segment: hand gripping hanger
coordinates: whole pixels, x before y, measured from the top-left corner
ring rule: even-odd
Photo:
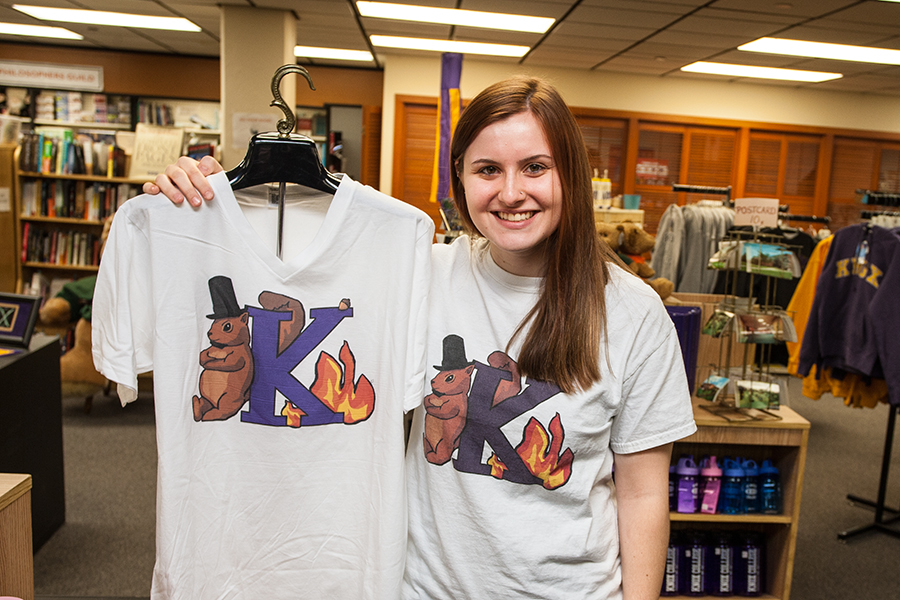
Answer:
[[[340,183],[340,179],[326,170],[321,161],[314,141],[307,137],[293,132],[296,122],[295,114],[284,101],[280,92],[280,81],[287,73],[298,73],[305,77],[311,89],[316,90],[306,69],[298,65],[289,64],[278,67],[272,79],[271,88],[274,99],[269,105],[279,107],[285,114],[285,118],[277,122],[277,133],[269,132],[256,134],[252,137],[246,155],[240,164],[226,174],[232,189],[236,190],[267,183],[279,183],[278,222],[276,252],[278,259],[282,257],[284,206],[286,183],[293,183],[331,194],[336,191]]]

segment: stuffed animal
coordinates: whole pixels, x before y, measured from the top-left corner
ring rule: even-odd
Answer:
[[[74,342],[60,358],[60,373],[63,396],[85,396],[84,411],[90,412],[93,396],[98,391],[103,390],[108,393],[110,385],[108,380],[94,368],[91,345],[91,306],[96,276],[90,276],[65,284],[57,295],[45,301],[39,311],[39,327],[45,330],[55,330],[62,336],[74,324]],[[101,236],[101,253],[109,232],[112,220],[111,216],[106,220]]]
[[[626,221],[618,224],[602,223],[596,223],[596,228],[600,237],[613,249],[628,268],[652,287],[658,294],[662,300],[666,300],[674,290],[674,285],[670,280],[655,276],[655,271],[647,261],[650,253],[655,245],[655,237],[640,226],[630,221]]]

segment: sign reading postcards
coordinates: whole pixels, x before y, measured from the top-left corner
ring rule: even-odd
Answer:
[[[778,223],[778,215],[779,203],[778,199],[768,198],[743,198],[734,200],[734,226],[777,227]]]

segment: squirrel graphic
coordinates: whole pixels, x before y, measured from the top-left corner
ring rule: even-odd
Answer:
[[[468,397],[474,365],[472,361],[467,361],[465,355],[464,340],[457,335],[450,334],[444,338],[442,364],[433,366],[439,371],[431,381],[432,393],[424,398],[424,407],[426,411],[424,427],[424,450],[427,461],[439,465],[445,464],[459,445],[459,438],[465,426],[468,404]],[[488,358],[488,365],[510,372],[511,381],[502,380],[498,386],[492,402],[493,407],[504,399],[517,395],[521,390],[521,383],[517,364],[503,351],[495,351]]]
[[[203,368],[199,384],[200,395],[194,395],[192,401],[194,421],[224,420],[234,416],[248,400],[254,371],[254,366],[250,342],[249,317],[246,308],[242,309],[238,305],[231,280],[223,276],[217,276],[208,281],[214,312],[206,317],[214,320],[207,334],[211,345],[200,353],[200,363]]]

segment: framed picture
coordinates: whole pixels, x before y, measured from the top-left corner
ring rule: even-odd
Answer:
[[[0,345],[27,348],[38,316],[41,298],[37,296],[33,296],[14,294],[0,294]]]

